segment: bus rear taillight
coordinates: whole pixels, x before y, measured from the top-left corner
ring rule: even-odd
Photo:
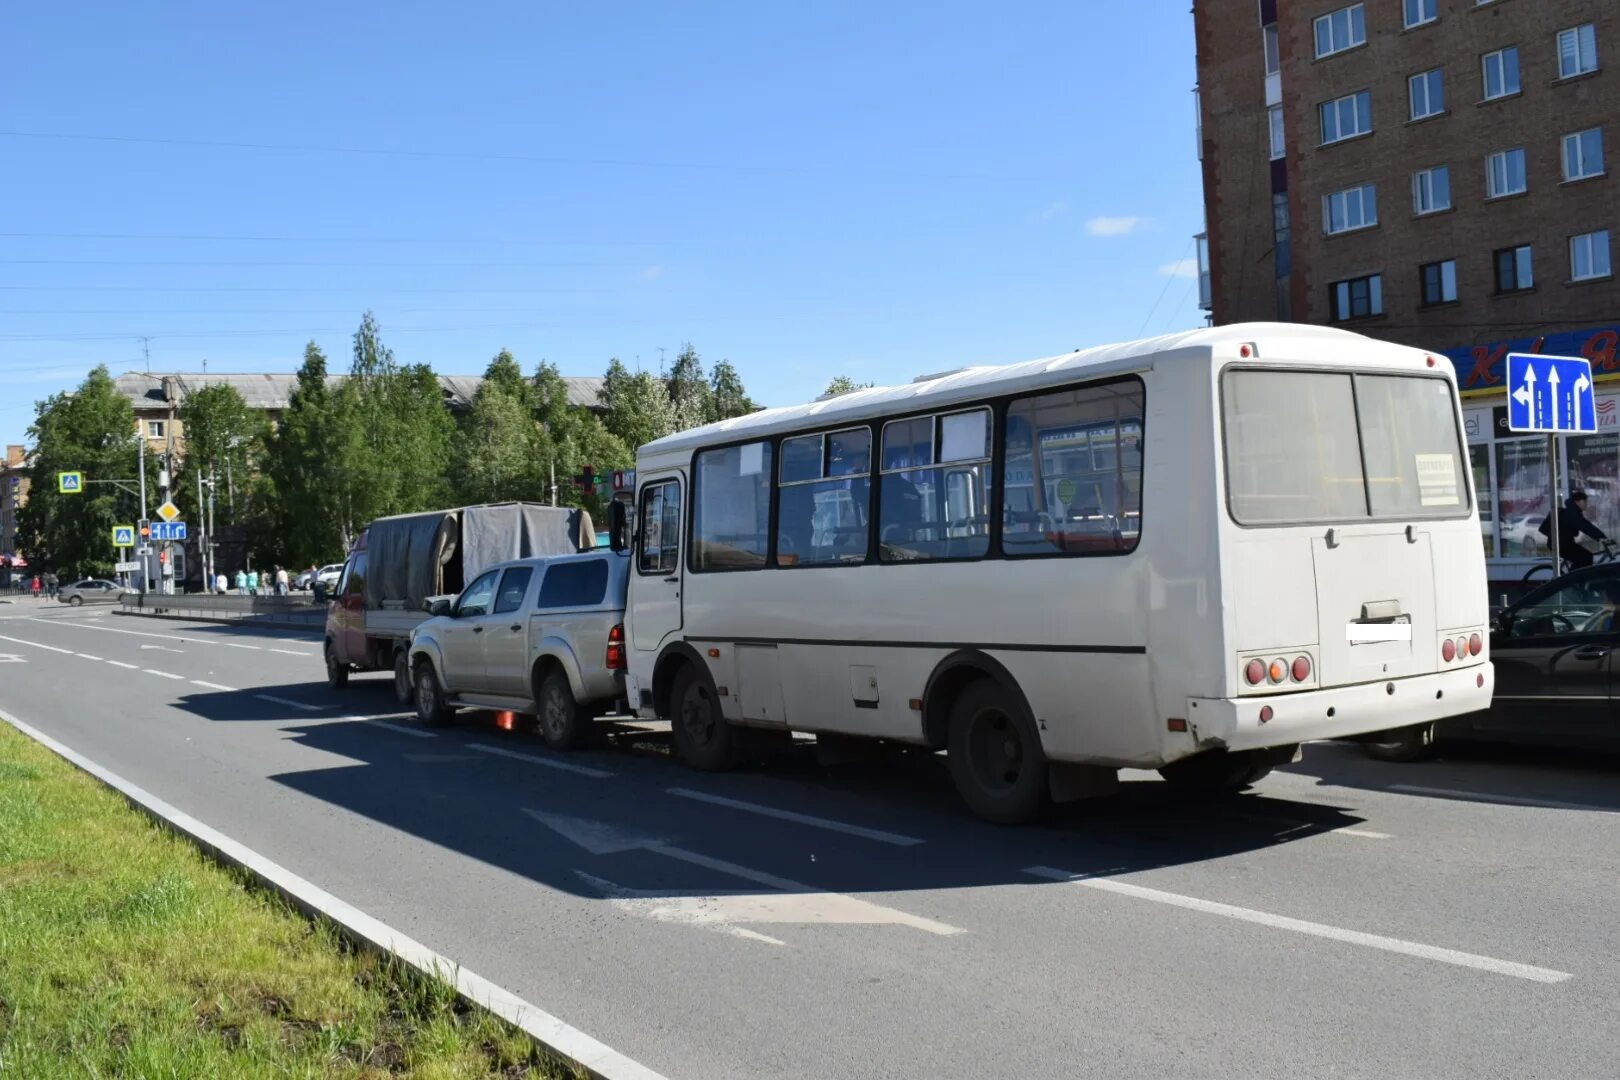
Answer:
[[[1482,636],[1478,633],[1473,633],[1468,640],[1468,650],[1470,655],[1477,656],[1481,654],[1483,650],[1483,643]]]
[[[1289,671],[1289,667],[1287,663],[1281,659],[1276,659],[1271,662],[1268,673],[1271,682],[1275,684],[1282,683],[1287,677]]]
[[[1246,664],[1245,675],[1246,681],[1252,686],[1258,686],[1263,682],[1266,676],[1266,666],[1260,659],[1253,659]]]
[[[1295,658],[1292,664],[1291,674],[1294,682],[1305,682],[1310,679],[1312,671],[1310,657],[1302,655]]]
[[[624,639],[624,632],[622,624],[611,627],[605,659],[605,665],[609,671],[625,670]]]
[[[1456,651],[1455,644],[1452,639],[1448,638],[1443,641],[1441,651],[1443,660],[1448,663],[1452,662],[1456,657]]]

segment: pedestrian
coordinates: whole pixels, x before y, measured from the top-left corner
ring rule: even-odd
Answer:
[[[216,574],[214,582],[214,587],[217,594],[223,596],[228,592],[228,581],[223,571]]]
[[[289,576],[285,567],[278,566],[275,573],[276,594],[279,596],[286,596],[289,592]]]
[[[43,587],[41,579],[37,574],[31,579],[31,591],[33,598],[37,600],[42,597]]]
[[[45,591],[47,597],[53,599],[57,596],[59,585],[59,580],[54,571],[47,570],[43,577],[43,583]]]
[[[248,581],[248,576],[245,570],[238,569],[235,579],[235,583],[238,595],[243,596],[247,595]]]
[[[1584,534],[1597,541],[1607,541],[1607,535],[1584,515],[1588,504],[1588,494],[1580,489],[1572,492],[1564,505],[1558,512],[1560,557],[1569,562],[1571,571],[1591,566],[1593,562],[1592,552],[1577,541],[1580,534]],[[1542,522],[1538,531],[1551,542],[1551,513]]]
[[[250,569],[247,573],[247,586],[249,595],[257,597],[259,593],[260,579],[260,574],[255,570]]]

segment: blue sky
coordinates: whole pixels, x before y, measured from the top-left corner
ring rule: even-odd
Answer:
[[[1203,216],[1194,131],[1192,27],[1186,4],[1163,0],[1026,3],[631,3],[605,5],[518,3],[18,5],[8,14],[0,140],[0,436],[19,441],[38,399],[77,382],[92,364],[139,371],[145,334],[155,370],[292,370],[311,337],[344,369],[361,312],[373,309],[398,357],[451,373],[476,373],[504,346],[529,368],[545,357],[571,375],[599,374],[613,355],[654,370],[690,340],[708,362],[730,358],[757,400],[778,405],[812,399],[835,373],[883,383],[971,363],[1007,362],[1199,324],[1194,280],[1184,275]]]

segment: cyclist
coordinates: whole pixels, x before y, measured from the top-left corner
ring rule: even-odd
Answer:
[[[1595,540],[1606,541],[1607,535],[1586,517],[1585,512],[1588,502],[1587,492],[1576,490],[1571,493],[1564,506],[1559,509],[1559,526],[1560,556],[1569,563],[1571,571],[1590,567],[1593,562],[1592,553],[1578,542],[1578,536],[1583,533]],[[1549,514],[1538,529],[1544,537],[1551,538],[1551,515]]]

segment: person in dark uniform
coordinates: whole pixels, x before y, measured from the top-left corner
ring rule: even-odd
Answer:
[[[1571,493],[1565,504],[1558,512],[1560,556],[1569,562],[1572,570],[1578,570],[1593,565],[1593,554],[1578,542],[1577,537],[1582,534],[1599,541],[1607,540],[1607,535],[1586,517],[1585,512],[1589,500],[1585,491],[1577,490]],[[1551,515],[1549,514],[1538,529],[1545,538],[1551,539]]]

